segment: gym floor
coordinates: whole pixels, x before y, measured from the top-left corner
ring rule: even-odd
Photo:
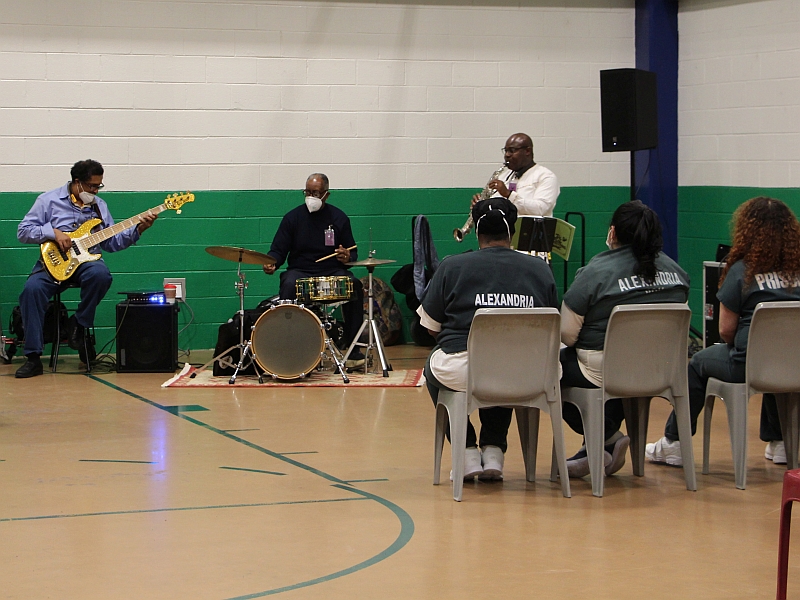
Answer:
[[[448,479],[450,446],[445,446],[441,486],[432,486],[434,412],[426,388],[160,388],[168,374],[80,373],[76,356],[63,357],[58,371],[24,381],[13,378],[21,359],[0,367],[0,598],[119,599],[206,599],[280,597],[326,600],[362,598],[400,599],[539,598],[578,599],[771,598],[775,592],[778,528],[783,468],[765,460],[758,436],[759,399],[751,400],[747,491],[735,490],[725,411],[720,404],[714,415],[710,475],[701,475],[702,434],[694,437],[699,491],[687,492],[681,469],[648,464],[643,479],[632,475],[630,463],[606,482],[604,498],[592,497],[589,479],[572,481],[572,499],[563,498],[558,485],[548,481],[551,442],[549,418],[542,417],[536,483],[526,483],[515,423],[510,432],[504,482],[466,484],[462,503],[454,503]],[[397,345],[386,350],[395,369],[421,368],[428,349]],[[658,438],[669,408],[665,400],[653,400],[649,440]],[[790,560],[789,591],[800,595],[800,560]],[[568,456],[576,451],[582,440],[566,427]]]

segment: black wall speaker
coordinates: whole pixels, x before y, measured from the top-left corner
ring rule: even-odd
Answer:
[[[177,368],[178,342],[178,329],[177,316],[179,309],[178,304],[131,304],[123,301],[116,306],[117,340],[117,372],[174,372]]]
[[[626,69],[600,70],[602,135],[602,148],[604,152],[631,151],[648,149],[658,147],[657,91],[656,74],[645,70],[626,68]]]

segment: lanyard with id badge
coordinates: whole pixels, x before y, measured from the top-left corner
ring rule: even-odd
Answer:
[[[335,234],[331,224],[325,231],[324,233],[325,239],[325,246],[334,247],[335,245]]]
[[[517,183],[518,179],[515,173],[512,170],[510,180],[509,182],[508,178],[506,182],[507,186],[507,187],[510,192],[515,192],[517,189]]]

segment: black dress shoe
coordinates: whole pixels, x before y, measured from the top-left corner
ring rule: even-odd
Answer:
[[[25,363],[16,371],[15,376],[17,378],[28,378],[40,375],[43,373],[43,365],[39,357],[35,356],[36,357],[28,357]]]

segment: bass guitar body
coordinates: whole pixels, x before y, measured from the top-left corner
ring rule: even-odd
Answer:
[[[52,277],[60,282],[66,281],[77,269],[82,263],[99,260],[102,255],[90,253],[84,242],[89,236],[92,229],[101,224],[101,219],[91,219],[82,224],[76,231],[67,233],[72,240],[72,244],[69,250],[65,253],[55,241],[47,241],[40,246],[43,264]]]
[[[93,254],[89,250],[107,239],[140,223],[146,214],[158,214],[166,210],[174,210],[180,215],[182,206],[186,203],[194,201],[194,196],[190,191],[182,194],[177,193],[167,196],[163,204],[92,234],[93,229],[102,223],[101,219],[90,219],[73,232],[67,234],[72,240],[71,248],[65,253],[55,241],[48,241],[40,245],[42,260],[44,266],[54,279],[60,282],[66,281],[78,268],[82,263],[99,260],[102,254]]]

